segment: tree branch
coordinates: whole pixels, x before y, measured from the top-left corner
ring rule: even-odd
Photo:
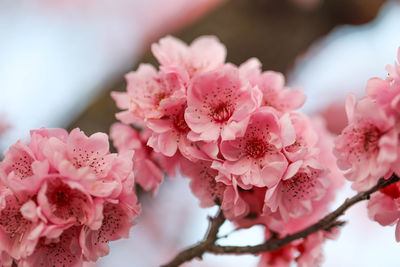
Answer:
[[[344,203],[335,210],[317,222],[302,230],[293,234],[286,235],[285,237],[277,239],[273,238],[268,240],[262,244],[254,246],[223,246],[215,244],[217,238],[218,228],[221,226],[225,219],[221,211],[216,218],[211,221],[210,229],[205,240],[190,248],[183,251],[170,263],[163,267],[175,267],[184,262],[192,259],[196,257],[201,257],[204,253],[221,254],[233,254],[237,255],[244,254],[257,254],[263,252],[274,251],[286,245],[295,240],[304,238],[320,230],[329,231],[332,227],[341,226],[345,223],[342,221],[338,221],[338,218],[344,214],[346,210],[358,202],[369,199],[371,194],[400,180],[397,175],[393,174],[389,179],[380,179],[377,184],[368,190],[359,193],[351,198],[347,198]]]
[[[161,267],[175,267],[187,261],[189,261],[196,257],[201,258],[204,253],[211,247],[213,246],[218,238],[217,236],[219,229],[225,221],[225,218],[222,211],[220,209],[217,214],[214,218],[209,218],[210,222],[209,228],[207,234],[203,240],[192,247],[188,248],[178,254],[171,262],[167,264]]]

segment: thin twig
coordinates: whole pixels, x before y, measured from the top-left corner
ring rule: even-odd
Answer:
[[[223,246],[215,244],[217,237],[218,229],[225,219],[223,217],[222,212],[212,221],[209,232],[205,240],[190,248],[181,252],[171,263],[164,266],[165,267],[174,267],[186,261],[188,261],[196,257],[201,257],[204,253],[221,254],[234,254],[238,255],[243,254],[257,254],[263,252],[274,251],[286,245],[295,240],[304,238],[318,231],[329,231],[334,227],[341,226],[345,223],[337,219],[344,214],[346,210],[358,202],[369,199],[371,194],[389,185],[399,181],[399,177],[394,174],[388,179],[380,179],[377,184],[368,190],[359,193],[352,197],[345,200],[344,203],[335,210],[317,222],[302,230],[293,234],[287,235],[282,238],[273,238],[268,240],[263,244],[252,246]],[[220,217],[222,217],[219,225],[214,221]],[[210,238],[211,229],[213,234]]]

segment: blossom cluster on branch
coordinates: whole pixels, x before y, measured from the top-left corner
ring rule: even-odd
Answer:
[[[202,207],[220,206],[225,217],[240,227],[250,227],[259,223],[266,227],[266,238],[272,234],[280,236],[292,233],[317,221],[327,212],[335,191],[343,182],[341,174],[337,171],[334,157],[330,153],[333,142],[320,119],[311,119],[295,111],[306,101],[302,90],[286,88],[283,74],[271,71],[262,72],[260,63],[255,57],[238,66],[225,62],[226,49],[215,37],[205,36],[197,39],[189,46],[172,37],[165,37],[151,47],[160,65],[158,69],[148,64],[141,64],[137,70],[126,75],[127,85],[126,92],[113,92],[112,96],[121,110],[116,116],[122,122],[111,126],[111,136],[119,151],[133,149],[143,155],[138,159],[136,171],[148,174],[145,182],[138,176],[137,182],[145,189],[155,191],[162,180],[162,166],[167,166],[173,171],[176,167],[191,180],[190,188],[199,199]],[[331,235],[321,232],[290,245],[277,252],[266,253],[259,263],[273,266],[285,260],[288,265],[296,259],[302,267],[320,259],[321,245],[325,238]],[[128,125],[134,124],[142,130],[140,132]]]
[[[9,148],[0,164],[0,266],[81,266],[108,254],[108,242],[128,237],[132,221],[141,212],[135,191],[136,185],[156,195],[165,175],[174,176],[179,172],[189,179],[192,192],[199,199],[201,207],[219,206],[220,212],[211,221],[210,228],[204,240],[178,254],[167,266],[178,266],[182,263],[207,253],[261,254],[259,267],[289,267],[295,262],[301,267],[318,266],[323,259],[322,248],[324,240],[336,238],[343,222],[337,220],[348,208],[362,200],[370,199],[368,206],[370,217],[384,226],[397,223],[395,240],[400,241],[400,138],[400,66],[396,64],[387,68],[389,74],[386,79],[371,78],[367,86],[367,95],[358,101],[350,94],[345,105],[349,124],[336,139],[326,130],[323,119],[316,117],[311,118],[296,111],[306,101],[302,90],[288,88],[281,73],[262,70],[260,61],[253,58],[238,66],[225,61],[226,49],[214,36],[203,36],[188,45],[172,37],[165,37],[151,47],[160,65],[158,69],[148,64],[141,64],[137,70],[126,75],[127,87],[125,92],[112,92],[112,96],[121,110],[116,116],[120,121],[111,126],[110,137],[119,153],[110,153],[108,135],[98,132],[88,137],[77,128],[69,132],[61,129],[41,129],[31,131],[30,143],[18,142]],[[217,244],[219,227],[228,219],[239,229],[260,225],[265,227],[265,243],[254,246],[222,246]],[[329,209],[337,190],[344,184],[344,177],[352,182],[352,186],[358,193],[329,214]]]
[[[356,102],[355,95],[349,95],[346,102],[346,110],[349,123],[335,141],[335,154],[338,159],[338,165],[344,172],[345,177],[352,182],[352,188],[360,192],[376,184],[381,177],[387,178],[393,174],[400,175],[400,126],[400,68],[399,63],[387,66],[388,75],[386,79],[373,78],[368,81],[366,89],[366,96]],[[384,226],[396,224],[396,240],[400,243],[400,183],[397,182],[373,194],[368,204],[369,217]],[[400,62],[400,48],[397,55]]]
[[[18,142],[10,147],[0,165],[0,234],[1,266],[10,266],[15,263],[19,266],[81,266],[84,262],[95,261],[109,252],[108,242],[128,237],[133,218],[139,214],[140,210],[134,190],[134,177],[132,171],[133,150],[115,155],[109,152],[108,136],[100,132],[88,137],[77,128],[69,134],[63,129],[42,129],[31,131],[30,143]]]

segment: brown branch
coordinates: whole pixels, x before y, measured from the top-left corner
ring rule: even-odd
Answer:
[[[399,177],[394,174],[388,179],[380,179],[377,184],[368,190],[361,192],[350,198],[346,199],[344,203],[335,210],[323,218],[319,221],[300,231],[278,239],[274,238],[268,240],[263,244],[252,246],[221,246],[214,243],[217,239],[215,234],[213,241],[211,239],[208,243],[206,238],[206,240],[193,247],[181,252],[175,259],[179,257],[180,261],[175,260],[170,263],[175,263],[175,265],[168,264],[164,266],[177,266],[186,261],[182,261],[183,259],[190,260],[196,257],[201,257],[204,253],[221,254],[234,254],[238,255],[243,254],[256,254],[276,250],[286,245],[295,240],[304,238],[318,231],[324,230],[325,231],[329,231],[334,227],[341,226],[345,223],[337,219],[344,214],[346,210],[358,202],[369,199],[371,194],[391,184],[400,181]],[[199,252],[201,254],[189,254]],[[212,229],[214,222],[213,222],[210,229]],[[213,231],[217,233],[218,229]]]
[[[217,236],[219,229],[225,221],[225,218],[222,211],[220,209],[217,215],[213,218],[209,218],[210,222],[209,228],[207,234],[203,240],[192,247],[188,248],[178,254],[171,262],[167,264],[161,267],[176,267],[185,262],[191,260],[196,257],[201,258],[204,253],[211,247],[213,246],[218,238]]]

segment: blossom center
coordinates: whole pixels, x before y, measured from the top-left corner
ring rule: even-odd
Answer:
[[[370,151],[371,150],[375,150],[377,147],[377,143],[379,139],[380,135],[378,129],[374,127],[368,131],[365,132],[363,137],[364,141],[364,148],[366,152]]]
[[[60,184],[52,193],[50,197],[50,201],[52,204],[56,204],[60,206],[64,206],[69,204],[70,202],[71,196],[70,198],[71,193],[71,189],[65,184]]]
[[[190,129],[187,124],[184,118],[184,108],[181,113],[180,111],[177,115],[173,116],[173,125],[176,130],[180,133],[187,133]]]
[[[214,121],[219,122],[223,122],[228,121],[231,116],[232,116],[233,110],[233,109],[232,105],[226,102],[221,102],[223,103],[220,103],[215,107],[211,113],[211,117],[212,117]]]
[[[373,124],[367,124],[360,127],[349,129],[346,133],[348,140],[349,152],[357,157],[362,154],[367,153],[372,153],[376,152],[379,148],[378,143],[380,136],[380,131]]]
[[[263,157],[268,150],[268,146],[265,142],[264,140],[258,138],[254,138],[252,139],[247,141],[246,144],[245,148],[247,155],[255,159]]]

